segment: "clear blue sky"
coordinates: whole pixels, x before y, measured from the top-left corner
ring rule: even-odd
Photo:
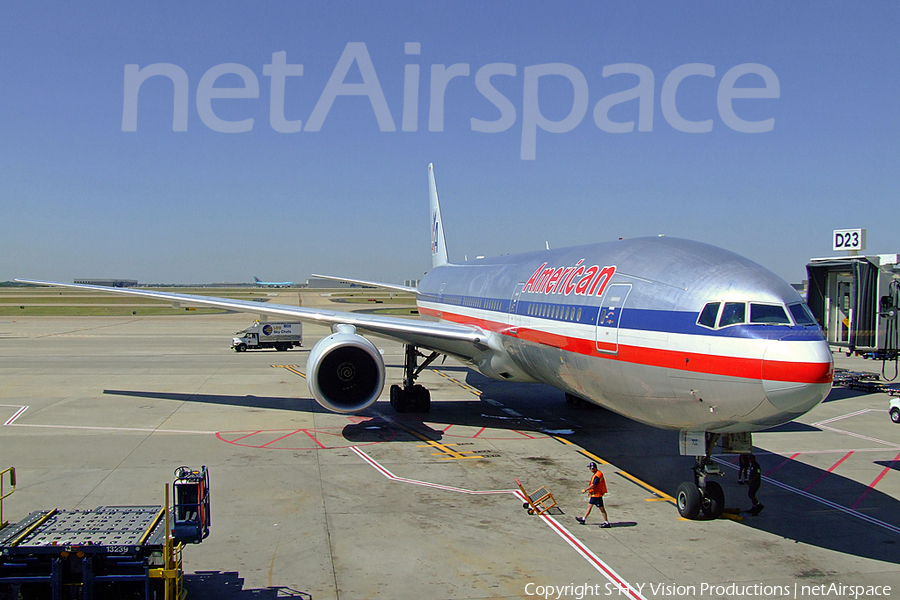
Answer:
[[[426,165],[434,161],[451,259],[522,251],[663,233],[707,242],[744,254],[794,283],[803,279],[808,258],[831,255],[832,229],[867,227],[869,253],[900,252],[897,215],[900,190],[900,5],[895,2],[530,2],[115,2],[103,0],[88,3],[4,2],[0,8],[0,281],[22,276],[68,281],[78,277],[131,277],[146,282],[305,280],[312,271],[395,282],[419,276],[430,266]],[[726,103],[738,121],[771,130],[752,134],[734,129],[721,109],[722,81],[732,68],[760,64],[777,78],[777,97],[757,67],[731,85],[771,97],[735,98]],[[187,76],[187,100],[176,111],[175,84],[162,74],[145,78],[129,103],[127,66],[169,65]],[[284,76],[283,108],[272,107],[273,55],[283,51],[287,65],[303,65],[303,74]],[[649,84],[633,72],[603,76],[604,67],[624,64],[653,74]],[[608,96],[633,89],[643,80],[643,99]],[[484,70],[494,93],[479,91],[477,72]],[[186,130],[173,132],[173,114],[187,116]],[[608,132],[614,123],[634,123],[630,132]],[[491,127],[502,131],[474,131],[472,118]],[[404,74],[417,64],[418,88]]]

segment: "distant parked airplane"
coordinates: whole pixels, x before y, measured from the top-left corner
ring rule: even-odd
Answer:
[[[296,283],[287,281],[283,282],[266,282],[262,281],[256,277],[254,277],[254,282],[257,286],[262,287],[294,287]]]
[[[750,433],[791,421],[818,405],[830,391],[833,373],[832,355],[821,330],[797,292],[772,272],[734,253],[702,243],[666,237],[638,238],[451,264],[448,257],[432,166],[428,167],[433,267],[415,287],[381,284],[384,288],[415,293],[420,313],[439,319],[435,322],[164,292],[35,281],[28,282],[132,295],[275,316],[332,326],[332,333],[313,346],[306,365],[309,392],[324,408],[341,413],[361,412],[376,402],[383,390],[386,369],[380,351],[362,333],[394,339],[406,343],[404,381],[390,387],[390,403],[397,412],[427,412],[431,406],[429,390],[414,382],[423,369],[441,355],[453,356],[493,379],[547,384],[564,391],[569,402],[589,401],[651,426],[680,431],[680,453],[696,457],[692,481],[682,483],[675,494],[680,515],[719,517],[724,507],[724,492],[712,476],[721,473],[710,455],[718,443],[746,452],[751,448]]]

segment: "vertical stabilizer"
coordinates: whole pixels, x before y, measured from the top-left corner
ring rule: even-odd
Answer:
[[[449,264],[442,222],[438,197],[433,170],[433,162],[428,167],[430,209],[431,217],[431,247],[432,251],[433,267]]]

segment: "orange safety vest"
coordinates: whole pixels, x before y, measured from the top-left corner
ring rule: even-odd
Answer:
[[[590,497],[601,497],[608,492],[604,477],[601,471],[599,469],[593,473],[588,487],[588,492]],[[595,479],[598,480],[596,484],[594,483]]]

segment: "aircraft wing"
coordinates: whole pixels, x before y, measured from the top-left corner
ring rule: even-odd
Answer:
[[[282,318],[329,326],[340,324],[352,325],[360,332],[396,340],[423,348],[468,359],[473,357],[487,349],[488,333],[480,328],[449,323],[431,322],[405,318],[354,313],[257,302],[252,301],[129,288],[122,288],[21,279],[16,279],[17,282],[39,285],[88,290],[98,292],[149,298],[168,301],[177,306],[183,304],[195,306],[210,307]]]
[[[323,275],[312,274],[311,277],[314,277],[342,282],[351,283],[366,286],[385,289],[400,292],[413,293],[414,295],[417,291],[417,287],[404,286],[396,284],[390,284],[370,281]]]

